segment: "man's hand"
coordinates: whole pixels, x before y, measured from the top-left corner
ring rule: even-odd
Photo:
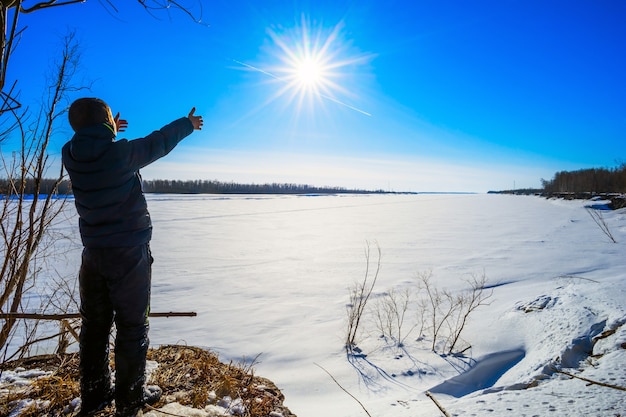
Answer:
[[[118,112],[114,118],[114,122],[116,130],[116,132],[121,132],[125,131],[128,125],[128,121],[124,119],[120,119],[120,113]]]
[[[202,116],[198,116],[194,115],[196,109],[194,106],[189,113],[187,117],[191,122],[193,126],[194,130],[201,130],[203,125],[203,120]]]

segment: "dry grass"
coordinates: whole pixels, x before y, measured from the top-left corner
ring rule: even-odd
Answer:
[[[151,381],[163,389],[164,395],[156,407],[161,406],[175,398],[177,402],[196,408],[202,408],[211,402],[209,398],[209,393],[215,393],[217,400],[227,396],[233,399],[242,398],[250,417],[268,416],[272,411],[280,411],[286,416],[293,415],[281,407],[284,397],[272,382],[264,378],[255,377],[250,366],[243,364],[222,364],[214,353],[197,347],[171,346],[163,346],[158,349],[150,351],[149,358],[159,363],[159,368],[151,375]]]
[[[220,362],[216,354],[197,347],[167,345],[148,351],[148,359],[159,363],[158,368],[152,373],[149,383],[159,385],[163,391],[162,399],[153,407],[158,408],[170,402],[177,402],[190,407],[201,409],[210,404],[214,404],[226,396],[232,399],[241,398],[246,409],[245,417],[266,417],[275,411],[286,417],[296,417],[282,405],[284,397],[278,388],[269,380],[255,376],[252,371],[252,365],[240,364],[225,364]],[[39,416],[61,416],[70,415],[70,402],[79,396],[78,369],[78,355],[74,354],[42,356],[1,364],[0,369],[15,369],[19,367],[30,369],[38,369],[52,372],[51,376],[41,377],[25,390],[15,390],[5,394],[0,394],[0,415],[8,415],[18,399],[37,399],[19,415],[24,417]],[[109,408],[101,412],[98,417],[111,416],[114,410]]]

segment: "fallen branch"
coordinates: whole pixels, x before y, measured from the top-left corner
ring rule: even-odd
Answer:
[[[0,319],[8,320],[11,319],[26,319],[49,320],[54,320],[77,319],[81,318],[80,313],[45,314],[35,313],[0,313]],[[154,317],[158,318],[163,317],[193,317],[197,316],[197,312],[151,312],[148,317]]]
[[[579,379],[593,385],[597,385],[605,387],[619,390],[624,391],[626,391],[626,387],[615,385],[605,383],[589,379],[582,377],[560,370],[557,369],[553,367],[553,371],[569,376],[573,378]]]
[[[445,409],[429,391],[426,391],[425,395],[429,398],[430,398],[443,414],[447,417],[451,417],[451,416]]]
[[[176,414],[167,412],[160,409],[154,407],[148,404],[143,405],[150,410],[166,415],[177,417],[185,417],[184,415]]]
[[[612,335],[615,334],[619,327],[615,327],[617,328],[610,329],[603,332],[599,335],[593,338],[592,340],[592,344],[595,345],[599,340],[607,338]]]
[[[362,403],[353,395],[348,391],[334,378],[332,374],[319,364],[315,363],[316,367],[317,366],[329,375],[332,380],[347,394],[351,397],[362,407],[366,414],[370,417],[372,417],[371,415]]]

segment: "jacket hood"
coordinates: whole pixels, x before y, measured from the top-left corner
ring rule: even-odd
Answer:
[[[105,152],[115,140],[115,135],[113,130],[108,124],[101,124],[84,128],[76,132],[69,145],[69,151],[72,158],[77,161],[86,162],[93,161],[99,158]]]

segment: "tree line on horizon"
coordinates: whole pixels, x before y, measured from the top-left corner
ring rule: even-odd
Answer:
[[[143,180],[143,190],[147,193],[162,193],[215,194],[291,194],[314,193],[380,193],[385,192],[382,190],[349,189],[342,187],[318,187],[305,184],[283,183],[245,184],[233,182],[223,182],[215,180],[166,180],[156,179],[154,180]]]
[[[349,193],[354,194],[377,193],[383,193],[386,191],[380,190],[350,189],[342,187],[318,187],[305,184],[281,183],[247,184],[232,182],[224,182],[213,180],[141,180],[144,193],[181,194],[308,194],[315,193],[326,194]],[[55,194],[62,195],[72,195],[71,182],[67,180],[59,182],[53,179],[43,179],[39,181],[27,178],[23,188],[23,194],[32,195],[36,194],[41,195]],[[8,179],[0,179],[0,195],[17,195],[19,186],[15,182]]]
[[[553,179],[549,180],[541,179],[542,188],[544,193],[550,194],[559,193],[626,193],[626,162],[622,162],[620,166],[613,168],[598,168],[582,169],[574,171],[562,171],[555,173]]]
[[[356,194],[375,193],[386,193],[383,189],[374,190],[356,189],[334,186],[317,187],[305,184],[283,183],[246,184],[233,182],[225,182],[214,180],[170,180],[156,179],[142,181],[144,192],[149,193],[176,194],[299,194],[316,193],[325,194],[348,193]],[[607,193],[626,193],[626,162],[615,168],[595,168],[556,172],[551,180],[541,179],[542,189],[511,190],[502,192],[527,193],[541,193],[549,195],[567,193],[582,193],[590,194]],[[31,195],[36,193],[42,195],[53,194],[72,195],[71,184],[69,180],[43,179],[36,181],[29,177],[23,189],[23,193]],[[14,195],[18,194],[19,185],[14,180],[0,179],[0,195]]]

